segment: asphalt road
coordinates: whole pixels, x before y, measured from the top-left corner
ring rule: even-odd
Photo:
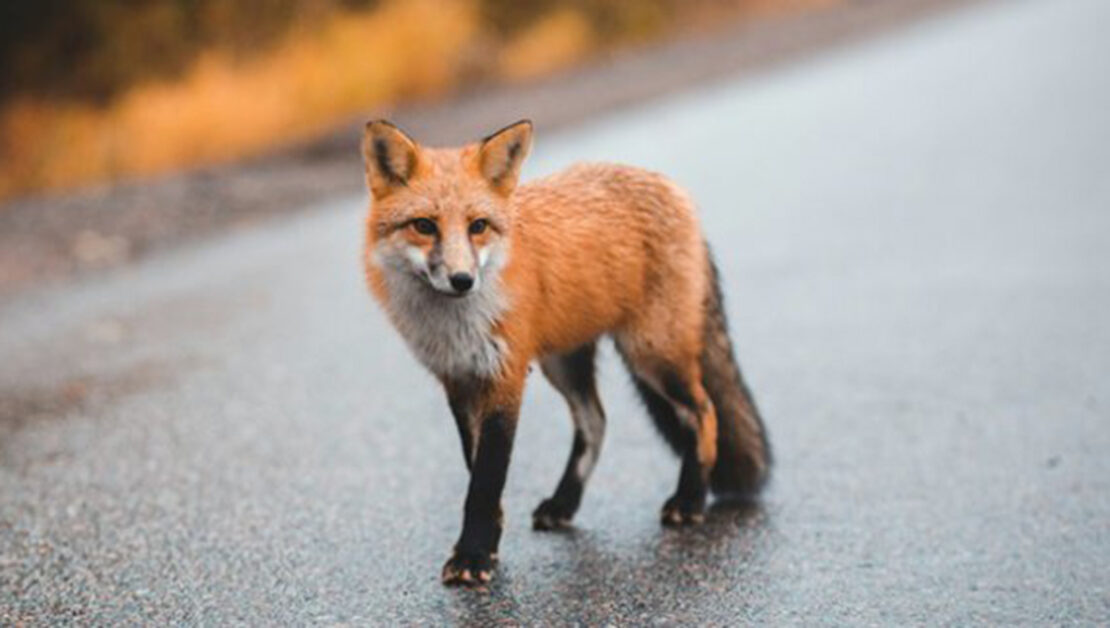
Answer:
[[[779,466],[759,508],[714,511],[704,527],[684,532],[660,529],[656,512],[673,485],[678,467],[650,428],[610,350],[603,356],[602,391],[612,427],[573,531],[546,535],[529,530],[529,511],[554,487],[570,444],[570,422],[559,398],[536,376],[529,390],[506,494],[507,525],[498,582],[486,593],[442,588],[437,575],[459,526],[465,474],[446,404],[364,293],[358,259],[363,198],[349,198],[291,220],[224,237],[82,282],[11,297],[0,309],[0,624],[47,621],[249,624],[443,622],[693,624],[1106,624],[1110,619],[1110,43],[1110,5],[1102,0],[990,2],[752,80],[720,84],[596,120],[537,142],[532,176],[584,158],[628,161],[667,172],[693,190],[722,267],[740,358],[767,418]]]

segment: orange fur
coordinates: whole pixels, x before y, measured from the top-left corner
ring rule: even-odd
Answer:
[[[585,164],[521,186],[506,198],[490,192],[474,161],[475,145],[453,150],[420,148],[419,166],[405,188],[374,200],[367,219],[366,273],[371,290],[388,312],[390,299],[381,267],[373,262],[373,250],[389,225],[418,214],[438,216],[447,229],[462,230],[467,221],[486,216],[496,225],[497,237],[509,240],[508,261],[499,278],[511,305],[496,326],[510,346],[505,377],[513,378],[537,357],[568,351],[607,332],[626,337],[636,345],[651,345],[653,356],[677,364],[693,363],[701,352],[703,307],[707,276],[705,249],[692,201],[664,176],[633,167],[608,164]],[[430,246],[431,241],[408,230],[404,236],[415,244]]]

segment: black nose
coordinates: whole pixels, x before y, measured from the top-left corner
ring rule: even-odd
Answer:
[[[458,292],[466,292],[473,286],[474,280],[470,274],[466,273],[455,273],[449,276],[450,285]]]

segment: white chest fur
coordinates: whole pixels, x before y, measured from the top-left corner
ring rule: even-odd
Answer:
[[[464,376],[492,377],[499,372],[506,350],[505,340],[493,333],[493,324],[507,308],[502,295],[495,282],[484,283],[478,291],[462,298],[453,298],[436,292],[422,281],[410,275],[386,272],[386,283],[389,293],[389,307],[391,320],[418,359],[436,375],[460,378]]]

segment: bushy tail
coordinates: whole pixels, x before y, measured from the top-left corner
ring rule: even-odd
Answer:
[[[745,383],[735,358],[728,330],[717,268],[710,254],[708,262],[711,282],[706,299],[706,314],[703,352],[701,358],[703,385],[715,406],[718,423],[718,460],[710,475],[710,486],[715,494],[729,496],[748,496],[756,494],[769,476],[772,459],[765,428],[753,398]]]
[[[709,286],[705,301],[704,346],[700,361],[702,384],[716,409],[718,441],[717,461],[710,475],[710,487],[718,496],[742,498],[754,496],[767,480],[771,466],[771,454],[764,426],[751,394],[744,381],[734,356],[725,315],[717,268],[707,249]],[[618,345],[618,350],[628,366],[635,386],[658,430],[674,451],[681,455],[696,444],[695,436],[678,418],[671,403],[635,374],[635,368]]]

